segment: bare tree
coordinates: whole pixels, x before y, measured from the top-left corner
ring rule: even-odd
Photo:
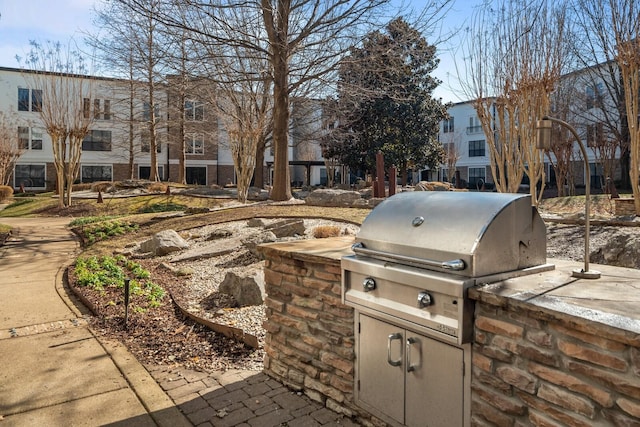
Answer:
[[[25,63],[33,70],[23,72],[24,79],[40,94],[34,98],[37,110],[48,134],[51,138],[56,175],[57,188],[60,207],[71,205],[72,185],[78,176],[83,140],[94,120],[94,114],[87,114],[85,105],[93,100],[94,78],[90,76],[81,55],[69,46],[65,47],[59,43],[48,42],[44,44],[31,41],[31,49]]]
[[[266,71],[273,84],[273,126],[274,176],[273,187],[270,197],[274,200],[287,200],[291,198],[290,177],[288,160],[290,107],[289,100],[292,95],[301,96],[323,88],[323,80],[332,76],[340,59],[357,38],[358,34],[366,33],[368,23],[377,19],[376,12],[389,0],[262,0],[258,1],[220,0],[205,2],[186,0],[176,5],[180,10],[170,9],[169,0],[161,20],[167,25],[188,30],[205,38],[212,45],[240,46],[258,56],[267,58],[270,65]],[[237,26],[233,19],[229,20],[230,13],[241,10],[251,17],[251,27]],[[149,9],[146,3],[139,0],[126,0],[138,9]],[[193,14],[207,17],[207,26],[200,25],[204,19],[190,19]]]
[[[445,156],[444,166],[447,170],[447,177],[450,183],[453,175],[456,170],[458,161],[460,160],[461,154],[460,146],[461,144],[461,136],[459,131],[447,133],[441,140]]]
[[[613,24],[613,14],[612,7],[616,2],[603,2],[599,0],[573,0],[572,2],[577,38],[574,44],[576,48],[576,57],[579,61],[576,65],[580,69],[581,85],[590,89],[590,94],[583,93],[579,99],[583,100],[582,106],[589,103],[591,108],[584,108],[573,113],[586,123],[602,124],[604,138],[603,143],[614,146],[605,148],[606,154],[619,149],[619,163],[621,170],[621,186],[630,189],[629,166],[631,155],[629,130],[625,100],[625,90],[616,58],[617,46],[616,31]],[[631,13],[632,2],[624,1],[616,6],[619,12]],[[635,19],[630,15],[626,15],[629,20]],[[604,164],[611,161],[607,158]]]
[[[116,0],[111,2],[103,3],[103,9],[98,10],[98,20],[101,33],[90,37],[91,44],[100,51],[113,72],[129,80],[129,141],[130,171],[133,172],[134,156],[141,151],[134,148],[134,141],[138,134],[142,141],[143,151],[148,152],[150,159],[150,180],[155,181],[159,180],[158,169],[158,150],[161,144],[161,129],[164,123],[161,108],[162,102],[158,95],[163,89],[163,77],[166,71],[167,50],[173,41],[166,37],[166,30],[158,18],[164,9],[164,0],[153,0],[145,1],[145,8],[137,7],[134,0]]]
[[[564,38],[567,31],[566,12],[562,7],[552,7],[550,1],[538,0],[533,2],[521,0],[511,1],[502,0],[493,8],[486,8],[477,14],[470,40],[468,71],[472,72],[467,91],[476,101],[476,109],[485,133],[491,157],[491,169],[498,192],[516,192],[525,173],[529,178],[532,202],[537,205],[543,193],[537,191],[538,181],[544,183],[544,172],[542,156],[535,144],[536,121],[549,112],[550,103],[549,97],[559,79],[568,55],[567,44]]]
[[[616,61],[620,69],[625,98],[626,116],[634,119],[627,122],[629,131],[631,156],[630,160],[629,177],[634,199],[636,214],[640,215],[640,127],[637,119],[640,115],[640,23],[637,18],[640,11],[637,3],[632,0],[623,0],[619,1],[609,0],[609,4],[612,20],[612,26],[615,34],[617,54]]]
[[[7,112],[0,112],[0,185],[9,185],[15,163],[25,150],[20,144],[17,121],[14,114]]]

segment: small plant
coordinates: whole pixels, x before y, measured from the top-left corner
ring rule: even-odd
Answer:
[[[124,222],[117,220],[110,220],[105,222],[95,223],[89,223],[89,226],[82,229],[88,243],[92,244],[98,241],[104,240],[110,237],[124,234],[128,232],[137,230],[139,225]]]
[[[122,256],[106,256],[100,257],[93,256],[77,258],[75,265],[75,275],[78,286],[90,288],[104,295],[107,288],[124,289],[125,281],[130,278],[129,287],[130,295],[138,297],[143,300],[148,308],[154,308],[160,306],[165,296],[164,289],[150,280],[150,273],[139,264]],[[146,309],[139,304],[133,307],[143,311]]]

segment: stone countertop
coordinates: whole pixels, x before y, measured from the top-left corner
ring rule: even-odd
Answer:
[[[640,344],[640,292],[640,270],[602,265],[590,264],[590,269],[602,272],[600,279],[578,279],[571,276],[572,270],[581,268],[584,264],[558,259],[548,259],[547,263],[555,265],[556,269],[478,286],[469,290],[469,296],[473,299],[497,306],[505,307],[509,306],[542,312],[551,317],[573,318],[579,321],[594,322],[599,325],[617,330],[637,345]]]
[[[341,236],[328,238],[300,240],[288,242],[279,242],[263,244],[259,246],[259,250],[266,255],[274,254],[294,259],[307,260],[311,260],[315,258],[321,258],[339,264],[342,257],[348,255],[353,255],[351,247],[355,242],[355,236]]]

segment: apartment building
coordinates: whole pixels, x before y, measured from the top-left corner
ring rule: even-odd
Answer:
[[[126,80],[84,76],[84,81],[90,81],[92,94],[90,98],[81,99],[84,114],[91,116],[92,121],[89,132],[83,141],[78,182],[122,180],[131,178],[148,179],[151,174],[150,131],[151,107],[145,100],[145,85]],[[182,135],[184,135],[185,147],[184,167],[187,184],[199,185],[224,185],[236,183],[233,162],[226,134],[210,104],[196,88],[190,93],[182,96],[163,84],[155,93],[156,149],[158,176],[163,180],[178,180]],[[0,110],[7,117],[9,125],[15,127],[22,153],[15,165],[12,180],[13,187],[34,191],[52,190],[55,186],[55,170],[52,143],[39,113],[45,92],[32,77],[33,71],[4,67],[0,67]],[[265,167],[274,160],[269,148],[265,154]],[[56,75],[65,79],[80,79],[80,77]],[[181,106],[183,104],[184,120],[180,120]]]
[[[611,101],[606,99],[604,84],[586,70],[582,70],[563,77],[560,83],[561,96],[552,109],[551,115],[570,123],[576,130],[586,148],[592,187],[601,189],[608,176],[615,181],[620,179],[621,173],[618,164],[620,148],[610,148],[614,132],[612,127],[619,124],[617,111]],[[450,118],[440,122],[439,140],[443,145],[448,160],[436,171],[426,170],[421,171],[419,179],[430,180],[439,180],[452,182],[457,171],[464,187],[471,189],[479,189],[483,184],[491,188],[494,182],[491,172],[489,147],[472,101],[453,104],[448,111]],[[578,145],[574,143],[570,159],[571,175],[575,186],[584,186],[586,169]],[[544,158],[546,186],[551,187],[558,185],[553,165],[557,161],[553,152]],[[522,184],[529,184],[526,174]]]

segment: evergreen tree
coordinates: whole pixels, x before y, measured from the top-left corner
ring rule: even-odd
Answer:
[[[338,102],[341,113],[341,131],[343,135],[340,147],[332,147],[334,152],[339,152],[341,162],[352,169],[372,171],[375,165],[375,155],[379,150],[384,154],[386,166],[395,165],[400,172],[403,186],[407,184],[407,170],[411,168],[436,167],[444,161],[444,153],[437,138],[440,121],[447,117],[446,107],[440,99],[434,99],[431,94],[441,82],[431,75],[440,61],[435,56],[436,48],[428,43],[418,30],[412,27],[403,18],[397,18],[387,25],[386,32],[374,31],[366,36],[361,46],[353,47],[340,68],[340,83],[338,93]]]

